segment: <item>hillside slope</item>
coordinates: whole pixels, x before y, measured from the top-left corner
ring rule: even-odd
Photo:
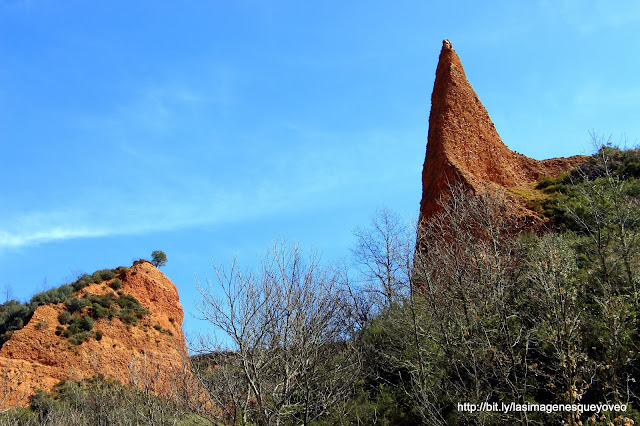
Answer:
[[[183,315],[176,286],[169,279],[150,263],[146,261],[139,261],[129,268],[120,268],[120,277],[98,283],[92,283],[74,293],[73,297],[86,301],[87,305],[76,312],[74,316],[85,318],[93,317],[91,335],[78,345],[62,333],[66,326],[60,320],[61,313],[69,307],[62,303],[39,306],[27,324],[21,329],[15,331],[0,350],[0,367],[3,372],[5,384],[0,400],[5,407],[26,404],[30,395],[34,394],[36,389],[50,390],[62,380],[68,379],[76,381],[99,375],[152,390],[159,394],[169,396],[174,392],[178,383],[194,383],[189,370],[185,368],[188,355],[185,339],[181,326]],[[96,304],[89,304],[93,294],[93,300],[113,300],[111,311],[115,315],[103,313],[104,317],[95,314]],[[144,309],[138,308],[137,315],[117,315],[123,312],[116,303],[133,305],[135,298]],[[122,283],[116,294],[111,286],[117,278]]]

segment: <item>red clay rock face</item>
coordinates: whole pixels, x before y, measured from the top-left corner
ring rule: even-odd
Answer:
[[[502,141],[489,115],[467,79],[459,58],[448,40],[444,40],[436,72],[429,123],[428,141],[422,177],[423,191],[420,209],[420,220],[427,220],[438,211],[438,201],[441,195],[447,192],[450,184],[459,182],[474,192],[491,190],[496,188],[510,189],[521,189],[532,190],[536,183],[544,176],[555,177],[585,161],[586,156],[575,156],[568,158],[557,158],[539,161],[511,151]],[[512,200],[519,215],[530,216],[530,220],[541,221],[538,215],[516,199]]]
[[[97,374],[126,383],[133,383],[139,386],[149,386],[165,396],[171,396],[177,383],[195,386],[195,382],[188,369],[184,369],[188,356],[185,339],[181,326],[183,315],[176,286],[149,262],[139,262],[129,268],[122,280],[122,291],[135,297],[151,313],[139,320],[138,325],[126,326],[119,318],[107,319],[96,319],[93,330],[102,332],[102,339],[89,338],[80,345],[72,346],[66,338],[55,334],[59,314],[64,308],[63,304],[39,306],[26,326],[16,331],[0,350],[0,368],[11,388],[4,387],[0,400],[3,407],[26,404],[36,389],[50,390],[63,379],[82,380]],[[92,284],[73,294],[78,297],[88,292],[99,296],[113,291],[108,285],[110,280],[97,284]]]

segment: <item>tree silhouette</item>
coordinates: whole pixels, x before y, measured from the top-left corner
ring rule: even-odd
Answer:
[[[152,252],[152,259],[151,261],[153,265],[157,267],[161,267],[165,265],[167,261],[167,259],[166,255],[163,251],[157,250],[156,250]]]

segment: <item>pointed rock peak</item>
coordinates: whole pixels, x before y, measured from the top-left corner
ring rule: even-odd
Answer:
[[[441,50],[439,62],[437,70],[437,75],[439,70],[441,74],[442,73],[450,70],[452,65],[456,67],[461,71],[464,77],[464,72],[459,58],[452,46],[451,42],[445,38],[443,41],[443,45]]]
[[[482,104],[466,76],[460,59],[452,47],[451,41],[444,39],[437,68],[432,97],[427,148],[422,176],[423,190],[420,213],[422,219],[427,219],[438,210],[438,200],[441,194],[448,190],[449,184],[459,181],[473,191],[480,191],[493,187],[514,188],[531,187],[543,176],[555,176],[583,161],[583,157],[537,161],[511,151],[502,141],[486,109]]]

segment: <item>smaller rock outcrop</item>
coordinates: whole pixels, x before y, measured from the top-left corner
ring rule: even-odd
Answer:
[[[556,158],[539,161],[511,151],[502,141],[493,123],[467,78],[459,58],[448,40],[444,40],[436,72],[429,123],[428,141],[422,176],[423,191],[420,209],[420,220],[429,220],[439,209],[439,198],[449,190],[449,185],[459,182],[474,192],[502,189],[512,198],[515,218],[526,226],[534,226],[543,222],[539,214],[527,207],[526,195],[535,192],[534,186],[543,177],[555,177],[586,161],[586,156],[575,156],[568,158]]]
[[[154,390],[158,394],[170,396],[176,391],[176,386],[197,386],[188,367],[188,353],[182,328],[183,312],[176,287],[165,275],[147,261],[139,261],[129,268],[120,268],[118,295],[132,301],[137,300],[142,307],[148,311],[131,322],[123,317],[100,317],[93,319],[92,337],[85,339],[81,344],[74,344],[62,334],[60,315],[65,309],[65,303],[43,305],[37,308],[29,321],[22,329],[15,331],[0,349],[0,366],[6,382],[0,400],[4,408],[28,403],[28,399],[38,389],[49,391],[59,382],[66,379],[77,381],[99,375],[125,383]],[[113,293],[113,298],[117,297],[112,286],[114,279],[98,283],[92,283],[74,293],[73,297],[86,300],[88,295],[101,296]],[[82,315],[89,316],[90,305],[81,309]]]

